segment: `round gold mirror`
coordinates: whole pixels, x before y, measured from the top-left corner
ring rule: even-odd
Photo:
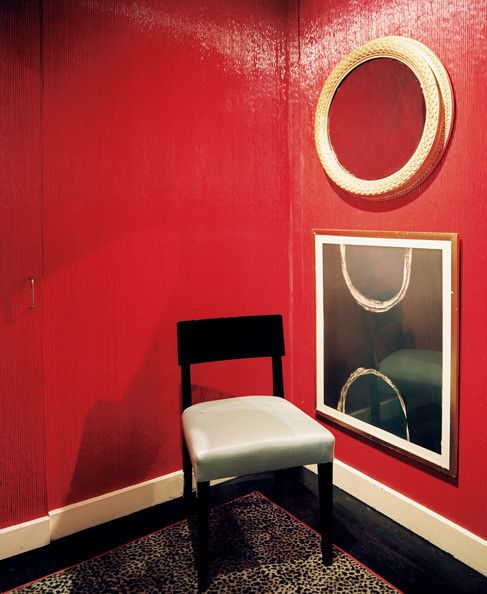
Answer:
[[[335,184],[347,191],[370,200],[386,200],[408,192],[422,182],[432,171],[444,152],[451,132],[453,116],[453,98],[450,82],[445,69],[436,56],[424,45],[414,40],[400,37],[385,37],[370,42],[353,51],[336,66],[326,81],[319,98],[315,120],[315,137],[318,154],[325,171]]]

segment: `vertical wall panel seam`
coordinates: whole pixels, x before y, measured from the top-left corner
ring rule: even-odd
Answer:
[[[44,241],[45,229],[45,122],[44,114],[45,100],[45,92],[44,77],[45,73],[44,64],[44,0],[38,0],[39,22],[39,57],[40,79],[39,107],[40,115],[40,134],[39,132],[40,156],[40,244],[41,253],[40,256],[40,278],[41,296],[44,296],[43,286],[45,266],[45,245]],[[45,491],[44,495],[46,512],[48,509],[48,492],[49,488],[48,479],[47,422],[47,406],[45,374],[45,367],[46,363],[45,354],[45,336],[43,299],[40,303],[40,308],[34,313],[41,316],[40,324],[41,340],[41,352],[39,355],[41,358],[41,391],[43,398],[43,417],[42,421],[43,429],[44,467],[44,479]]]
[[[286,122],[285,130],[286,172],[286,185],[285,189],[287,202],[288,224],[288,238],[287,242],[288,262],[287,306],[288,344],[287,350],[290,354],[290,361],[288,367],[290,376],[285,383],[285,392],[290,401],[294,401],[293,379],[294,375],[293,337],[294,333],[293,312],[293,268],[292,231],[293,225],[291,191],[291,158],[290,135],[290,107],[291,73],[290,30],[289,24],[290,16],[290,9],[292,0],[288,0],[286,4],[286,16],[284,21],[285,25],[282,35],[284,46],[284,79],[283,83],[284,87],[283,92],[285,104]]]

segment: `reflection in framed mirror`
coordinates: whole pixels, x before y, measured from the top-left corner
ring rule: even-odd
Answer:
[[[416,40],[400,37],[384,37],[370,42],[353,51],[337,65],[326,80],[318,102],[315,119],[315,138],[318,155],[327,174],[336,185],[349,192],[370,200],[385,200],[399,196],[411,190],[425,180],[434,169],[444,152],[451,134],[454,109],[452,88],[445,68],[431,50]]]
[[[447,233],[417,233],[318,230],[314,233],[316,298],[316,414],[363,437],[452,476],[457,474],[457,350],[458,306],[457,235]]]

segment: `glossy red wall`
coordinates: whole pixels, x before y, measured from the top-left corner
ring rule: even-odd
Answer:
[[[21,2],[28,15],[14,31],[14,41],[32,36],[28,90],[31,94],[18,126],[32,151],[32,139],[42,140],[42,154],[19,151],[10,162],[14,174],[2,186],[9,189],[12,180],[29,186],[18,195],[36,197],[31,229],[36,241],[25,249],[39,255],[40,191],[44,201],[44,280],[37,311],[44,323],[46,426],[49,509],[180,469],[178,400],[179,390],[175,328],[176,320],[201,316],[275,312],[285,313],[288,349],[286,379],[293,400],[311,413],[314,408],[314,295],[311,229],[316,228],[381,229],[458,232],[461,241],[460,452],[458,481],[450,482],[336,430],[338,458],[482,536],[486,537],[486,491],[482,470],[487,457],[484,349],[487,241],[485,234],[486,147],[484,106],[486,102],[485,3],[477,0],[468,3],[380,0],[358,4],[349,0],[289,2],[252,0],[213,3],[143,0],[81,3],[73,1]],[[321,85],[335,63],[350,50],[373,37],[391,34],[413,36],[431,47],[449,69],[456,95],[457,117],[450,148],[438,170],[421,189],[396,201],[374,205],[340,194],[329,184],[316,155],[313,142],[313,115]],[[10,501],[3,525],[45,514],[44,437],[39,425],[31,434],[35,442],[3,440],[2,458],[14,469],[28,460],[35,478],[22,492],[16,489],[28,472],[11,481],[1,494]],[[263,368],[251,375],[243,363],[216,380],[211,369],[196,376],[201,392],[253,389],[253,379],[269,381]],[[31,427],[42,417],[42,394],[36,393],[27,410],[15,391],[10,399],[11,428],[18,428],[19,411],[29,411]],[[6,122],[15,115],[16,85],[10,86],[10,108],[1,107]],[[35,374],[42,377],[42,355],[37,348]],[[43,81],[42,115],[34,106]],[[36,259],[20,268],[41,270]],[[37,325],[32,335],[38,345],[41,335]]]
[[[295,401],[312,413],[314,406],[314,323],[313,228],[457,232],[460,240],[461,291],[459,357],[459,468],[457,481],[450,481],[333,428],[337,438],[336,454],[339,459],[481,536],[487,537],[487,490],[483,468],[487,457],[487,417],[485,348],[487,333],[484,301],[487,290],[487,237],[485,231],[487,220],[486,196],[487,172],[485,157],[487,147],[485,106],[487,99],[487,77],[485,43],[486,3],[479,0],[463,3],[448,0],[420,1],[376,0],[368,2],[311,0],[292,4],[290,14],[291,50],[290,65],[290,154],[292,221],[292,304],[292,372]],[[313,136],[314,111],[324,80],[336,63],[351,50],[369,40],[384,35],[403,35],[417,39],[431,48],[443,62],[451,77],[456,99],[456,122],[449,149],[440,166],[423,186],[402,198],[375,205],[339,192],[329,182],[317,157]],[[350,142],[355,141],[352,128],[348,131]]]
[[[3,0],[0,4],[0,275],[0,528],[47,514],[45,463],[45,441],[42,354],[42,310],[38,307],[32,309],[29,278],[35,278],[38,299],[42,269],[41,204],[41,114],[40,15],[38,1],[32,0],[17,3]]]
[[[289,213],[286,161],[287,128],[284,77],[286,50],[283,34],[286,15],[279,2],[238,0],[222,3],[140,1],[89,2],[44,0],[45,279],[44,284],[48,476],[50,509],[180,469],[179,372],[176,355],[176,321],[189,318],[275,312],[287,314]],[[194,380],[213,389],[241,390],[250,382],[250,374],[238,368],[235,386],[229,370],[221,381],[200,373]],[[270,383],[263,368],[256,374]]]

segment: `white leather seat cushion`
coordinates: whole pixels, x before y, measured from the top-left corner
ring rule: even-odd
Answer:
[[[205,481],[228,477],[317,463],[332,462],[334,447],[334,436],[316,421],[285,399],[273,396],[244,396],[200,403],[187,408],[183,413],[183,430],[197,481]]]

